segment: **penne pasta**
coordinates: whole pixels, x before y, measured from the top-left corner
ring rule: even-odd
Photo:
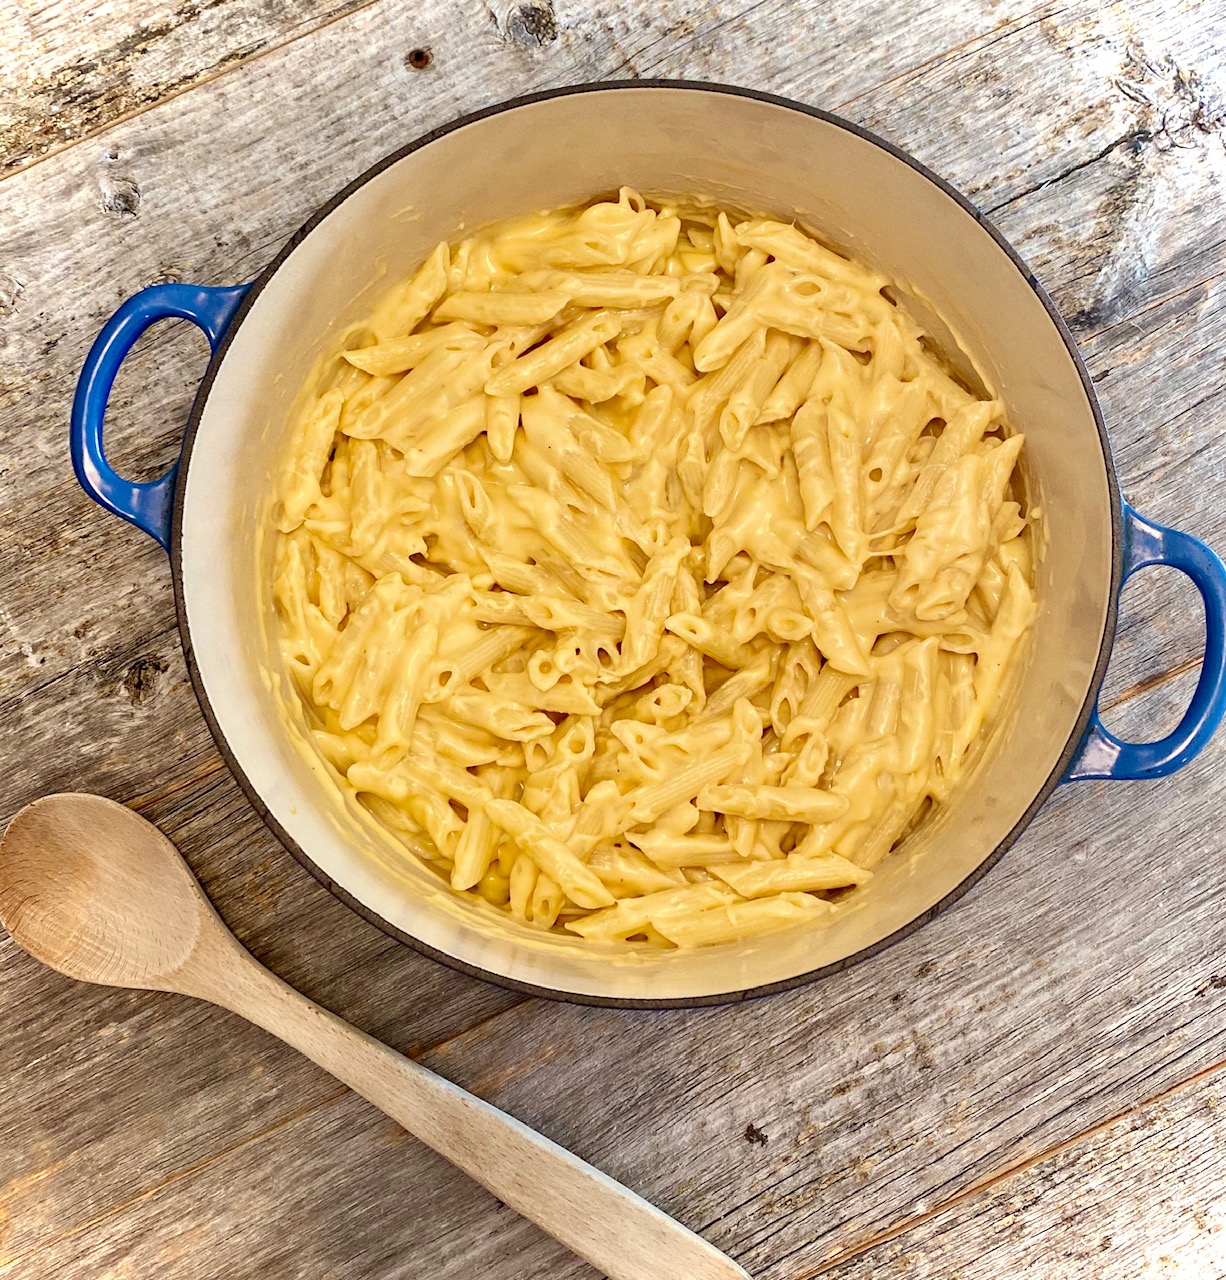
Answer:
[[[520,804],[510,800],[492,799],[485,805],[485,812],[491,821],[502,829],[562,887],[570,898],[579,906],[593,908],[609,905],[615,900],[595,874],[552,834],[543,822]]]
[[[419,334],[415,334],[366,347],[343,352],[343,358],[351,365],[376,377],[401,374],[415,367],[437,350],[475,350],[485,346],[485,339],[472,327],[462,324],[450,324]]]
[[[541,345],[520,356],[491,377],[484,388],[489,395],[505,395],[521,393],[540,385],[574,364],[620,332],[623,321],[614,314],[597,313],[575,322]]]
[[[612,199],[516,218],[437,249],[327,351],[296,404],[277,494],[270,594],[278,649],[302,736],[344,793],[368,810],[405,852],[474,906],[572,946],[707,947],[834,918],[953,790],[996,723],[1036,614],[1034,513],[1026,504],[1024,437],[1008,430],[1001,401],[969,392],[928,345],[916,319],[882,294],[885,278],[793,225],[692,202],[653,203],[625,187]]]
[[[565,306],[568,300],[564,293],[548,290],[541,290],[533,293],[504,291],[492,292],[457,292],[449,294],[435,309],[433,318],[437,321],[466,321],[489,326],[539,325],[552,320]]]
[[[806,858],[794,854],[780,860],[715,864],[713,874],[745,898],[757,898],[769,894],[789,892],[818,892],[865,883],[872,877],[870,872],[835,853]]]
[[[812,824],[829,821],[842,816],[848,809],[847,798],[835,794],[802,787],[726,784],[707,786],[697,794],[696,803],[699,808],[752,819],[782,820]]]

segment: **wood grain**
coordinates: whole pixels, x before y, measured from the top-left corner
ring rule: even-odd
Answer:
[[[231,38],[204,38],[209,11],[182,24],[179,90],[154,87],[134,119],[106,92],[107,58],[77,86],[99,113],[66,121],[67,149],[0,181],[0,703],[6,722],[4,816],[41,791],[77,786],[132,800],[178,842],[242,941],[295,986],[577,1150],[768,1276],[790,1279],[879,1237],[1226,1056],[1221,950],[1223,744],[1165,785],[1080,785],[1056,796],[1018,847],[964,903],[899,947],[820,986],[739,1009],[644,1016],[527,1003],[442,969],[378,935],[318,887],[262,829],[214,753],[185,680],[164,559],[149,539],[93,509],[68,476],[62,432],[76,371],[96,328],[124,296],[157,278],[226,283],[252,276],[320,202],[388,150],[465,110],[538,87],[610,76],[686,75],[758,86],[842,111],[906,147],[991,209],[1071,320],[1099,386],[1126,494],[1144,511],[1223,546],[1226,242],[1216,216],[1226,164],[1221,109],[1226,22],[1214,6],[1166,0],[1114,8],[945,1],[914,14],[878,0],[852,6],[721,0],[699,13],[684,3],[417,4],[410,21],[388,0],[306,31],[326,9],[229,2],[216,12],[263,14],[265,45],[216,75]],[[0,1040],[0,1174],[0,1276],[450,1276],[590,1275],[414,1144],[395,1137],[316,1071],[236,1021],[206,1024],[185,1005],[51,982],[0,941],[6,1034]],[[1139,736],[1173,720],[1188,697],[1203,634],[1196,608],[1165,573],[1130,591],[1107,691],[1122,725]],[[198,369],[196,338],[165,325],[129,363],[109,436],[116,457],[148,475],[170,462]],[[1163,1222],[1144,1180],[1179,1163],[1170,1141],[1112,1156],[1112,1187],[1139,1224]],[[1085,1225],[1048,1219],[1034,1274],[1134,1277],[1136,1252],[1058,1267]],[[68,48],[68,5],[22,10],[25,48]],[[141,17],[123,3],[89,17],[90,48],[116,47]],[[984,1238],[961,1227],[932,1275],[971,1266]],[[967,1275],[1019,1274],[1020,1242]],[[427,45],[430,66],[413,72],[404,53]]]
[[[7,52],[15,70],[7,99],[0,104],[0,172],[15,170],[214,77],[309,34],[371,0],[314,0],[292,5],[282,0],[189,0],[150,7],[129,3],[83,12],[69,0],[52,0],[28,11],[13,9],[0,16],[0,50]],[[436,0],[415,6],[408,24],[400,7],[385,1],[378,6],[379,55],[390,54],[418,75],[430,70],[433,89],[444,76],[451,87],[480,92],[482,66],[460,67],[459,58],[485,62],[493,55],[519,79],[535,65],[551,68],[555,82],[678,74],[678,58],[685,58],[710,78],[736,81],[746,74],[745,40],[758,41],[756,74],[763,80],[788,73],[797,58],[817,52],[804,18],[787,0],[753,4],[721,0],[698,18],[679,0],[640,9],[581,0],[494,0],[462,6]],[[838,13],[815,8],[811,14],[837,37],[867,51],[867,56],[844,64],[840,75],[894,75],[899,54],[938,53],[1012,21],[1009,4],[950,5],[919,16],[903,48],[871,42],[881,5],[877,3]],[[345,59],[352,65],[363,53],[352,37],[366,34],[349,23],[343,29]],[[420,49],[431,55],[425,65],[409,56]]]
[[[182,0],[178,3],[85,7],[70,0],[54,0],[38,6],[13,5],[0,12],[0,49],[6,56],[4,96],[0,98],[0,173],[17,169],[171,96],[250,57],[292,39],[356,8],[364,0]],[[121,203],[132,194],[117,185],[110,197]]]
[[[1220,1190],[1226,1175],[1226,1086],[1218,1072],[1122,1118],[1028,1166],[848,1262],[823,1273],[833,1280],[865,1280],[885,1274],[903,1280],[941,1280],[954,1275],[963,1280],[1002,1276],[1066,1280],[1087,1275],[1222,1275],[1226,1270],[1226,1210]],[[1142,1177],[1144,1197],[1161,1212],[1137,1214],[1135,1200]]]
[[[392,1121],[371,1122],[369,1106],[347,1091],[335,1107],[291,1117],[253,1141],[232,1146],[191,1176],[169,1183],[123,1206],[119,1213],[48,1240],[36,1257],[14,1258],[0,1274],[23,1277],[116,1276],[231,1277],[235,1280],[297,1280],[301,1277],[505,1277],[514,1280],[548,1276],[552,1280],[595,1280],[597,1273],[413,1141]],[[36,1183],[14,1203],[37,1203]]]
[[[92,794],[58,793],[29,804],[13,818],[0,841],[0,920],[24,950],[50,968],[80,982],[195,997],[237,1014],[303,1054],[611,1280],[639,1280],[653,1269],[698,1280],[750,1280],[746,1273],[724,1254],[618,1183],[542,1136],[318,1006],[263,966],[227,930],[174,845],[130,808]]]
[[[1137,826],[1124,815],[1085,834],[1088,785],[1056,798],[1029,835],[967,902],[882,957],[816,987],[741,1008],[647,1015],[529,1003],[428,1053],[426,1063],[533,1124],[679,1216],[763,1277],[789,1277],[856,1249],[1027,1155],[1037,1154],[1226,1055],[1226,990],[1213,940],[1225,873],[1195,840],[1206,816],[1191,805],[1171,829],[1159,814]],[[148,1263],[187,1221],[210,1220],[193,1274],[261,1274],[245,1251],[261,1257],[261,1207],[269,1205],[268,1169],[277,1168],[303,1260],[336,1258],[338,1230],[363,1260],[363,1275],[471,1276],[486,1233],[472,1230],[443,1266],[433,1250],[457,1220],[485,1221],[485,1199],[409,1145],[371,1172],[372,1126],[339,1097],[172,1181],[63,1239],[51,1236],[37,1255],[41,1275],[86,1246],[105,1259]],[[348,1208],[356,1188],[404,1177],[421,1186],[409,1214],[351,1224]],[[500,1232],[508,1253],[482,1275],[550,1275],[557,1255],[519,1231]],[[1146,854],[1165,832],[1181,854],[1169,881]],[[216,1233],[205,1209],[224,1188]],[[328,1176],[317,1183],[321,1142],[329,1145]],[[530,1249],[534,1262],[521,1270],[520,1248]],[[746,1139],[749,1124],[766,1143]]]

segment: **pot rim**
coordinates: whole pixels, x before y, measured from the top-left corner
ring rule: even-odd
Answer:
[[[1074,339],[1058,309],[1014,247],[970,199],[907,152],[861,126],[825,110],[772,93],[713,81],[658,79],[602,81],[533,92],[464,115],[431,130],[372,165],[327,201],[296,231],[252,283],[210,359],[187,423],[174,491],[169,552],[177,617],[188,673],[201,711],[220,753],[253,808],[290,854],[336,898],[390,937],[459,972],[529,996],[599,1007],[659,1009],[699,1007],[732,1003],[789,990],[842,971],[902,941],[960,899],[999,863],[1061,781],[1085,737],[1110,657],[1115,634],[1123,563],[1122,500],[1108,436],[1093,384]],[[385,170],[439,138],[483,119],[542,101],[579,94],[614,92],[637,89],[716,93],[745,98],[796,111],[843,130],[879,148],[916,171],[954,201],[980,225],[1006,255],[1042,304],[1075,366],[1097,430],[1111,497],[1111,581],[1099,652],[1075,726],[1052,771],[1014,826],[973,871],[936,903],[887,936],[839,960],[779,981],[732,991],[693,997],[624,998],[576,993],[517,980],[463,961],[426,943],[387,921],[324,872],[274,817],[231,750],[206,691],[197,662],[186,611],[182,566],[182,510],[190,459],[209,392],[227,352],[263,288],[298,245],[349,196]]]

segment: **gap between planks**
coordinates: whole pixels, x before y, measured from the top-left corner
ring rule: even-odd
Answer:
[[[0,1270],[5,1272],[45,1250],[95,1228],[153,1197],[167,1188],[197,1176],[218,1162],[270,1138],[289,1125],[342,1101],[353,1092],[348,1087],[340,1085],[310,1103],[286,1112],[262,1128],[165,1175],[149,1186],[95,1213],[86,1219],[28,1249],[12,1254],[0,1254]],[[403,1055],[416,1062],[459,1037],[474,1031],[531,1001],[531,997],[523,997],[511,1006],[476,1020],[462,1031],[436,1042],[424,1044]],[[389,938],[390,945],[403,945]]]
[[[285,1126],[337,1102],[351,1091],[342,1085],[311,1103],[283,1115],[267,1126],[194,1162],[164,1176],[148,1187],[74,1225],[67,1230],[40,1242],[35,1248],[8,1255],[0,1255],[0,1269],[8,1270],[31,1256],[96,1226],[136,1205],[146,1201],[167,1187],[201,1172],[217,1161],[269,1137]]]
[[[1213,1077],[1226,1069],[1226,1059],[1205,1068],[1132,1106],[1126,1108],[1039,1152],[1005,1165],[928,1210],[911,1216],[841,1251],[817,1267],[797,1272],[788,1280],[813,1280],[883,1244],[895,1239],[922,1224],[942,1215],[952,1208],[1015,1176],[1049,1160],[1118,1125],[1133,1116]]]
[[[1177,678],[1203,665],[1203,656],[1188,659],[1165,671],[1135,682],[1110,701],[1100,704],[1099,711],[1109,711],[1164,685]]]
[[[1223,279],[1223,271],[1213,271],[1196,281],[1180,288],[1176,292],[1155,297],[1144,305],[1098,328],[1086,330],[1083,338],[1079,340],[1078,346],[1103,337],[1127,325],[1132,324],[1149,313],[1174,301],[1207,288]],[[1207,254],[1215,253],[1226,246],[1226,240],[1220,240],[1196,252]],[[1105,376],[1105,371],[1100,371],[1099,378]],[[1153,333],[1160,332],[1161,327]]]
[[[226,764],[219,754],[213,749],[201,763],[185,775],[176,778],[164,786],[149,792],[128,798],[123,803],[129,808],[143,816],[144,811],[172,798],[185,791],[218,775],[226,772]]]
[[[102,124],[58,145],[53,146],[28,162],[0,174],[0,183],[24,173],[49,160],[62,155],[76,147],[104,135],[114,127],[124,124],[182,96],[199,86],[208,84],[254,63],[264,56],[293,45],[299,41],[382,2],[382,0],[362,0],[353,7],[321,19],[282,39],[275,39],[252,53],[220,66],[185,85],[167,90],[163,95],[134,109],[115,115]]]

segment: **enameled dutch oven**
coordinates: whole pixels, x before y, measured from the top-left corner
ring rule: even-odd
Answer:
[[[720,85],[637,81],[539,94],[466,117],[409,145],[365,173],[317,212],[252,284],[219,288],[161,283],[130,298],[108,322],[86,360],[72,412],[72,454],[79,481],[95,500],[156,538],[170,554],[184,648],[199,701],[222,752],[251,800],[292,853],[345,902],[388,933],[464,971],[537,994],[619,1004],[698,1004],[772,991],[843,968],[905,936],[959,897],[998,860],[1057,785],[1084,778],[1161,778],[1186,764],[1204,747],[1226,708],[1226,569],[1204,543],[1142,518],[1121,499],[1098,403],[1069,331],[1018,255],[968,201],[906,154],[850,123],[798,103]],[[1026,434],[1030,498],[1041,505],[1046,546],[1038,569],[1041,606],[1031,655],[1006,716],[949,802],[848,904],[833,923],[694,952],[610,951],[528,930],[448,891],[432,874],[405,858],[357,804],[343,797],[305,742],[271,643],[269,512],[291,402],[319,354],[341,328],[368,313],[385,283],[407,275],[441,238],[522,212],[587,200],[625,184],[651,194],[703,194],[731,206],[803,221],[831,243],[885,271],[928,313],[950,356],[957,346],[1005,400],[1012,424]],[[1195,695],[1178,728],[1158,743],[1126,744],[1103,729],[1095,705],[1112,644],[1118,596],[1126,577],[1148,565],[1169,565],[1190,576],[1205,602],[1206,653]],[[152,484],[127,483],[105,461],[102,427],[108,394],[121,361],[144,329],[171,316],[202,327],[214,351],[189,421],[179,464]]]

